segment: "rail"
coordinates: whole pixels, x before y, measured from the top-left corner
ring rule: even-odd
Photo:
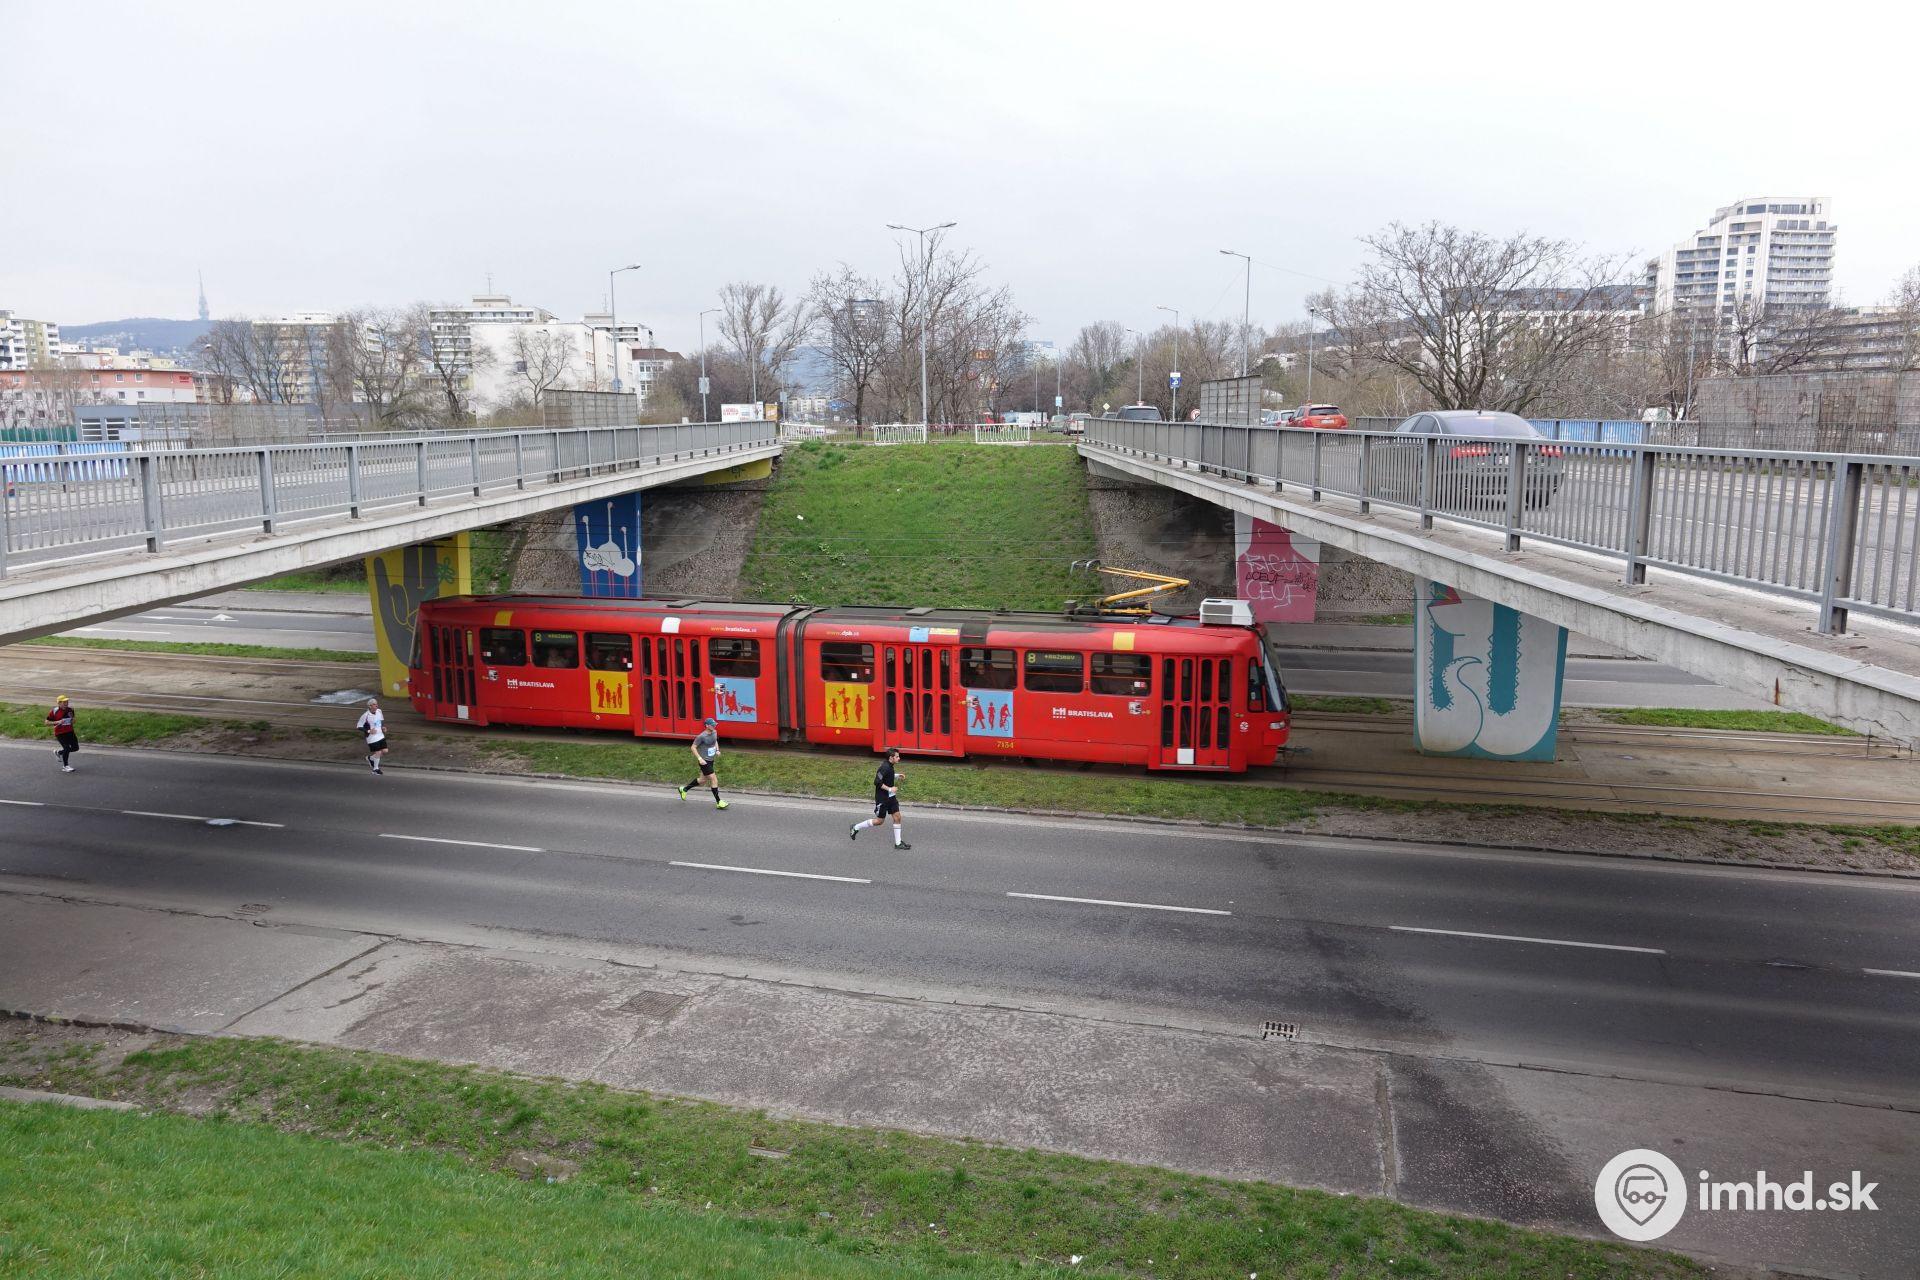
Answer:
[[[410,505],[452,495],[479,497],[491,489],[537,485],[776,444],[772,421],[490,431],[358,441],[77,454],[63,452],[0,458],[7,496],[0,504],[0,576],[26,563],[42,564],[142,546],[154,554],[181,538],[254,530],[275,534],[283,525]]]
[[[1356,500],[1363,515],[1376,505],[1415,513],[1423,530],[1440,521],[1498,532],[1511,552],[1531,538],[1620,560],[1627,584],[1644,583],[1649,567],[1712,579],[1815,603],[1820,633],[1845,630],[1849,610],[1920,622],[1920,458],[1693,447],[1608,441],[1534,440],[1096,419],[1088,422],[1083,444],[1262,484],[1303,489],[1315,503],[1328,494]]]

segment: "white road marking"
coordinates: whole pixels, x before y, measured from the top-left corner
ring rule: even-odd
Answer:
[[[497,843],[394,833],[379,833],[380,838],[386,838],[512,851],[537,853],[545,851],[541,848]]]
[[[45,807],[44,802],[35,802],[19,800],[4,799],[0,800],[0,804],[12,805],[26,807]]]
[[[161,818],[210,823],[217,820],[200,815],[193,815],[147,811],[122,810],[120,813],[131,816],[147,816]],[[241,825],[277,829],[284,829],[284,824],[259,821],[235,819],[221,819],[223,825]]]
[[[1025,899],[1081,904],[1155,910],[1183,913],[1230,916],[1234,913],[1226,910],[1117,900],[1109,900],[1030,893],[1008,892],[1006,896]]]
[[[1668,954],[1664,949],[1636,946],[1544,938],[1536,937],[1394,925],[1389,927],[1391,931],[1537,944],[1658,955]]]
[[[1920,980],[1920,972],[1891,970],[1887,969],[1863,968],[1863,972],[1870,975],[1905,978]]]
[[[685,868],[737,872],[751,874],[858,884],[872,884],[871,879],[767,869],[720,864],[711,864],[683,861],[671,861],[669,865]]]

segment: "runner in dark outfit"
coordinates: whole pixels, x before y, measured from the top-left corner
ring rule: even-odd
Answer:
[[[75,714],[67,695],[59,695],[55,705],[45,718],[52,726],[57,742],[56,755],[64,772],[75,772],[69,758],[79,750],[79,742],[75,730]]]
[[[874,812],[871,818],[851,826],[849,831],[850,839],[857,839],[860,829],[883,826],[891,816],[893,844],[897,850],[910,850],[912,846],[903,841],[902,823],[898,794],[900,780],[896,767],[900,754],[898,747],[888,747],[883,761],[877,769],[874,780]]]
[[[716,719],[710,717],[704,720],[703,730],[690,745],[698,770],[694,779],[678,788],[679,797],[684,801],[689,790],[705,785],[712,792],[717,810],[726,810],[730,805],[720,795],[715,763],[719,750]]]

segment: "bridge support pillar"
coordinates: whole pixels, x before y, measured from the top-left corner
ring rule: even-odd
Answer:
[[[1415,736],[1417,749],[1426,754],[1551,762],[1555,756],[1567,643],[1566,629],[1435,581],[1415,579]]]
[[[470,534],[463,532],[448,538],[398,548],[366,557],[365,563],[381,678],[381,696],[402,699],[408,694],[408,672],[419,605],[426,600],[472,592]]]
[[[1284,527],[1235,510],[1233,514],[1235,541],[1235,582],[1237,594],[1250,603],[1256,622],[1310,623],[1315,620],[1320,578],[1321,546],[1318,541],[1297,535]]]

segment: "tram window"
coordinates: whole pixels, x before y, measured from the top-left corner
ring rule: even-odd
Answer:
[[[1258,712],[1266,710],[1266,692],[1261,660],[1256,659],[1248,663],[1247,668],[1248,675],[1247,706],[1250,711]]]
[[[1209,659],[1200,659],[1199,664],[1200,679],[1199,692],[1199,701],[1204,702],[1211,702],[1213,698],[1213,686],[1212,682],[1213,666],[1213,661]]]
[[[589,669],[605,671],[632,671],[632,637],[625,635],[594,633],[587,633],[586,665]]]
[[[820,650],[820,667],[822,680],[855,683],[871,683],[873,679],[874,646],[870,644],[838,642],[822,643]]]
[[[922,649],[921,654],[921,671],[920,688],[929,689],[934,683],[934,670],[933,653],[932,649]]]
[[[883,649],[883,665],[884,683],[890,688],[897,687],[899,683],[897,671],[896,652],[893,647],[889,646]],[[909,676],[912,668],[909,661]]]
[[[1229,733],[1230,713],[1228,707],[1222,706],[1216,709],[1217,729],[1217,746],[1223,749],[1229,747]]]
[[[1133,697],[1147,696],[1151,689],[1152,659],[1146,655],[1122,653],[1097,653],[1092,656],[1091,673],[1091,690],[1096,693]]]
[[[540,668],[569,669],[578,666],[579,652],[579,642],[577,633],[570,631],[533,631],[532,636],[532,649],[535,666]]]
[[[527,649],[525,633],[517,628],[487,628],[480,631],[480,652],[482,660],[490,667],[525,666],[527,659]]]
[[[1010,690],[1016,687],[1015,655],[1012,649],[963,648],[960,652],[961,682],[964,687],[978,689]]]
[[[733,637],[715,637],[708,640],[709,671],[713,676],[744,677],[756,677],[761,673],[758,640]]]
[[[1084,658],[1081,653],[1057,651],[1028,651],[1025,655],[1025,688],[1030,691],[1076,693],[1082,692]]]

